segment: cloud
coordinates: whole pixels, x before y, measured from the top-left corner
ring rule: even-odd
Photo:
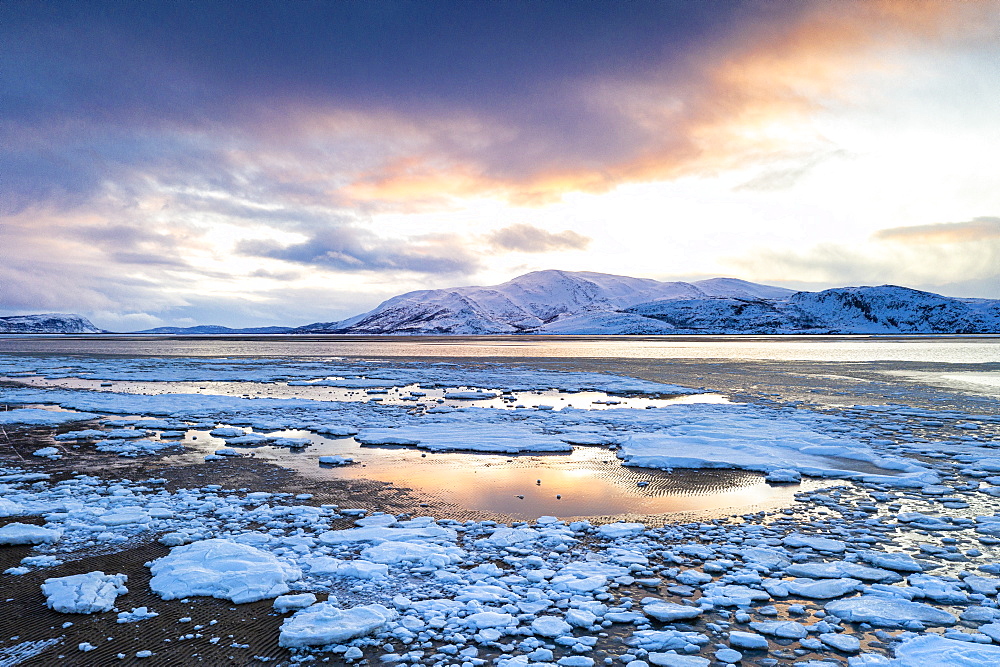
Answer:
[[[734,189],[741,190],[763,192],[771,192],[789,189],[816,168],[831,159],[849,157],[848,153],[843,150],[819,150],[797,155],[789,155],[786,160],[775,156],[770,164],[765,165],[751,178]]]
[[[0,309],[20,312],[46,310],[69,312],[92,312],[103,311],[134,312],[140,309],[157,309],[184,303],[184,293],[197,292],[196,284],[218,272],[218,265],[204,265],[206,244],[202,235],[183,223],[158,221],[141,207],[123,206],[121,202],[102,202],[88,211],[25,211],[18,215],[0,217]]]
[[[469,274],[477,268],[477,260],[466,251],[458,238],[452,235],[429,235],[406,240],[385,239],[359,227],[340,226],[314,232],[304,241],[288,245],[266,240],[250,240],[239,242],[237,251],[246,255],[264,257],[347,272],[374,271],[400,271],[431,274]]]
[[[854,77],[903,62],[908,48],[932,49],[957,35],[981,40],[998,23],[977,3],[921,2],[692,2],[660,0],[567,5],[463,2],[259,3],[250,12],[229,2],[206,0],[196,12],[171,2],[124,3],[96,0],[59,12],[42,3],[0,3],[0,109],[0,263],[4,268],[0,308],[67,309],[133,313],[177,312],[207,293],[221,300],[252,285],[262,293],[281,283],[383,273],[388,282],[468,274],[479,267],[474,245],[524,252],[583,249],[587,237],[515,224],[484,239],[467,232],[394,238],[372,226],[373,213],[425,211],[452,206],[461,198],[489,198],[527,206],[550,202],[572,191],[602,192],[623,183],[674,179],[753,167],[749,189],[781,189],[839,153],[836,142],[815,132],[814,115],[858,101]],[[832,250],[820,257],[833,275],[844,272]],[[780,261],[808,272],[815,267],[786,255]],[[907,236],[887,229],[884,242]]]
[[[108,184],[141,190],[151,183],[192,191],[218,190],[252,199],[339,206],[370,211],[444,205],[453,197],[501,197],[518,204],[544,204],[572,191],[601,192],[622,184],[780,163],[752,187],[783,187],[837,149],[809,125],[810,118],[833,105],[850,104],[851,81],[858,73],[886,68],[894,52],[980,31],[994,19],[986,3],[906,2],[637,2],[612,8],[601,3],[567,10],[557,3],[533,5],[529,13],[501,2],[474,8],[466,3],[262,4],[255,12],[238,12],[229,4],[208,2],[197,12],[185,12],[167,3],[141,3],[104,12],[97,1],[66,15],[9,3],[0,15],[12,28],[0,50],[0,104],[8,121],[0,132],[0,184],[8,213],[52,202],[75,207],[101,195]],[[799,165],[783,166],[790,150],[799,155]],[[437,38],[425,40],[414,26],[426,26]]]
[[[296,280],[301,278],[301,274],[294,271],[272,271],[264,269],[256,269],[249,274],[250,277],[274,280],[283,282]]]
[[[996,16],[975,3],[885,2],[862,3],[809,2],[778,4],[751,3],[734,23],[722,22],[683,56],[673,53],[656,63],[624,72],[585,72],[525,101],[521,109],[477,109],[461,122],[465,141],[447,117],[438,116],[439,126],[411,116],[415,127],[429,131],[423,140],[352,179],[341,191],[353,201],[405,205],[419,199],[478,196],[501,197],[517,205],[547,204],[572,191],[604,192],[624,183],[669,180],[692,175],[713,175],[735,169],[754,168],[764,172],[744,187],[758,189],[783,189],[820,163],[844,154],[835,142],[818,131],[813,120],[830,110],[862,104],[872,96],[862,82],[865,75],[881,74],[904,65],[907,50],[933,48],[957,37],[981,33],[983,24],[995,24]]]
[[[878,240],[912,244],[969,243],[989,240],[1000,239],[1000,217],[985,216],[973,218],[969,221],[954,223],[939,223],[924,225],[899,227],[880,230],[874,234],[874,238]]]
[[[562,250],[583,250],[590,244],[591,239],[571,230],[554,233],[543,230],[528,224],[521,223],[509,226],[498,230],[489,235],[488,242],[498,249],[530,253],[539,253]]]
[[[973,244],[895,243],[893,238],[865,245],[821,244],[805,250],[778,249],[774,248],[759,249],[728,261],[741,275],[756,281],[788,280],[832,286],[893,284],[930,289],[949,285],[956,289],[966,286],[974,289],[974,295],[1000,299],[1000,282],[997,278],[1000,265],[1000,234]],[[973,292],[952,292],[956,296],[972,296]]]

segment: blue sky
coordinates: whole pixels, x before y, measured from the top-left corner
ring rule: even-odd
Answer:
[[[345,318],[408,289],[496,283],[534,269],[590,270],[661,279],[727,276],[800,288],[895,283],[961,296],[1000,297],[1000,190],[994,158],[1000,146],[1000,8],[997,2],[804,0],[613,2],[14,2],[0,3],[0,299],[0,313],[78,312],[113,330],[202,323],[238,325],[299,324]]]

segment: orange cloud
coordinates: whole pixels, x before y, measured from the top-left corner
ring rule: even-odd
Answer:
[[[588,157],[569,150],[557,141],[542,145],[544,164],[513,167],[504,162],[522,141],[526,151],[540,148],[503,121],[456,119],[439,119],[427,127],[417,120],[386,119],[387,136],[403,127],[402,151],[355,174],[339,193],[355,204],[369,202],[406,207],[445,203],[451,198],[479,196],[501,197],[520,206],[546,204],[571,191],[604,192],[622,183],[667,180],[691,174],[713,174],[732,169],[791,159],[814,165],[818,156],[837,151],[812,125],[813,115],[832,105],[851,104],[851,84],[859,74],[890,71],[895,65],[891,57],[899,48],[925,41],[972,35],[998,18],[986,3],[886,0],[871,2],[822,2],[798,5],[794,17],[777,22],[750,15],[742,27],[682,64],[664,65],[663,72],[632,79],[575,83],[578,105],[622,137],[619,150]]]
[[[955,223],[942,223],[892,228],[881,230],[874,235],[874,239],[913,244],[935,244],[968,243],[1000,238],[1000,217],[977,217],[970,221]]]
[[[188,159],[150,177],[180,183],[177,189],[223,191],[244,200],[363,214],[383,210],[414,212],[446,207],[459,198],[489,197],[524,206],[546,205],[571,192],[603,193],[625,183],[660,181],[693,175],[712,175],[751,166],[781,177],[752,178],[746,187],[786,187],[839,149],[818,132],[814,118],[825,110],[857,103],[861,75],[905,66],[898,54],[910,47],[959,38],[980,39],[984,27],[998,25],[998,6],[988,3],[906,0],[814,2],[762,4],[746,14],[742,24],[680,61],[664,62],[658,69],[612,78],[566,81],[561,89],[551,91],[552,100],[522,111],[426,110],[398,111],[291,103],[205,137],[195,130],[183,139],[196,147],[208,143],[204,185],[191,182]]]

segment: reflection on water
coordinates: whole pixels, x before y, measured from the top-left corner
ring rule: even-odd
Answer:
[[[955,363],[987,363],[1000,361],[1000,336],[739,336],[535,336],[481,337],[309,336],[158,337],[152,336],[21,336],[0,337],[0,354],[39,353],[143,356],[355,357],[550,358],[614,358],[763,360],[852,362],[897,361]]]
[[[570,454],[510,455],[426,452],[404,447],[362,447],[352,438],[324,438],[306,431],[288,430],[276,435],[309,438],[315,444],[299,451],[276,447],[235,448],[249,456],[285,466],[314,479],[364,479],[381,481],[416,490],[420,495],[473,510],[499,513],[516,518],[531,519],[546,515],[562,518],[630,514],[653,514],[730,509],[736,512],[751,506],[792,503],[796,492],[830,484],[816,480],[796,486],[771,486],[764,482],[761,475],[741,470],[679,470],[674,472],[622,467],[611,450],[601,447],[578,447]],[[171,457],[174,461],[201,464],[204,455],[226,445],[223,440],[206,435],[205,431],[189,431],[183,443],[193,451]],[[346,455],[359,463],[337,467],[319,465],[319,456]]]
[[[938,386],[970,393],[1000,396],[1000,372],[978,372],[974,371],[962,372],[943,372],[939,373],[916,371],[886,371],[886,374],[912,381],[933,386]]]
[[[942,377],[947,380],[958,381],[1000,389],[1000,373],[989,373],[970,372],[959,374],[944,374]]]

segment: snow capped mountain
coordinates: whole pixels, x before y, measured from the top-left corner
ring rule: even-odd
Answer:
[[[499,285],[482,287],[473,286],[409,292],[387,300],[371,311],[339,322],[316,323],[297,328],[267,327],[237,329],[211,325],[184,328],[164,327],[135,333],[205,335],[302,333],[485,335],[518,334],[587,335],[752,334],[967,334],[1000,333],[1000,300],[954,298],[893,285],[836,288],[818,292],[801,292],[729,278],[718,278],[689,282],[668,282],[589,272],[548,270],[529,273]],[[0,317],[0,333],[103,333],[85,318],[67,313]]]
[[[706,281],[709,292],[686,282],[666,282],[589,272],[573,272],[549,270],[529,273],[502,284],[488,287],[465,287],[410,292],[387,300],[372,311],[338,323],[320,323],[301,328],[305,332],[334,331],[350,333],[419,333],[464,335],[544,332],[549,325],[558,326],[560,319],[587,313],[616,312],[640,303],[668,299],[702,297],[747,289],[754,284],[736,280],[733,284]]]
[[[958,299],[892,285],[875,287],[845,287],[816,292],[800,292],[778,299],[719,298],[711,299],[687,299],[646,303],[627,309],[628,313],[656,320],[671,329],[671,333],[819,333],[872,334],[907,333],[943,333],[947,334],[1000,333],[1000,300]]]
[[[549,270],[526,274],[501,285],[415,291],[389,299],[373,310],[341,322],[318,323],[295,330],[302,333],[403,334],[440,334],[461,335],[525,333],[595,335],[631,334],[842,333],[1000,333],[1000,301],[957,299],[896,286],[838,288],[819,292],[801,292],[729,278],[718,278],[693,282],[665,282],[596,273]]]
[[[716,297],[779,299],[791,296],[795,291],[790,289],[759,284],[733,278],[714,278],[691,283],[707,296]]]
[[[73,314],[51,314],[44,314],[0,317],[0,333],[102,333],[102,330],[96,327],[88,320],[81,316]]]

